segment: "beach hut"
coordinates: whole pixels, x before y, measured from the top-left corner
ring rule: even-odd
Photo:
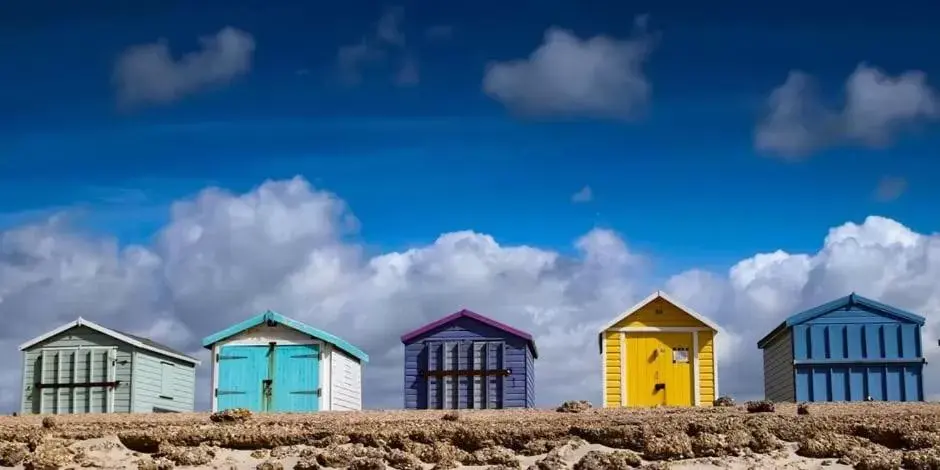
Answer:
[[[718,395],[717,361],[715,343],[718,327],[706,318],[660,291],[657,291],[614,319],[602,328],[599,334],[599,344],[602,361],[602,400],[604,407],[711,406]]]
[[[190,412],[194,410],[195,368],[200,361],[183,353],[145,338],[111,329],[80,317],[22,344],[23,362],[20,414],[37,414]]]
[[[921,328],[926,321],[923,317],[852,293],[847,296],[794,315],[788,318],[757,343],[763,354],[764,386],[766,399],[779,402],[807,401],[816,402],[876,400],[883,401],[920,401],[924,400],[923,367],[925,363],[921,342]]]
[[[203,346],[212,351],[211,398],[212,411],[236,408],[244,408],[258,412],[300,412],[361,410],[361,367],[370,360],[364,352],[339,337],[271,311],[264,312],[203,339]]]
[[[403,335],[400,339],[404,345],[404,405],[406,409],[492,409],[533,407],[535,402],[534,360],[539,357],[532,335],[468,310],[461,310]]]

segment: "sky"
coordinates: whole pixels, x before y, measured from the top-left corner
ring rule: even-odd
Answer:
[[[373,357],[364,370],[365,408],[401,407],[402,333],[465,307],[532,333],[538,342],[537,401],[543,407],[568,399],[600,400],[597,329],[659,288],[722,325],[718,346],[720,391],[744,399],[763,394],[757,339],[797,311],[855,292],[926,316],[927,394],[940,397],[935,341],[940,331],[940,248],[938,135],[940,58],[928,44],[940,44],[936,3],[918,0],[888,10],[863,2],[848,10],[801,0],[783,5],[732,0],[706,7],[696,2],[381,2],[183,1],[164,0],[63,2],[14,0],[0,7],[0,247],[0,357],[16,358],[21,343],[80,315],[107,326],[142,334],[208,360],[199,339],[268,308],[348,339]],[[19,406],[20,360],[0,361],[0,411]],[[208,407],[208,365],[199,370],[197,408]]]

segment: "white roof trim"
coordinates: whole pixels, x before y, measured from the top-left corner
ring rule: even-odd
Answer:
[[[715,331],[716,335],[720,330],[718,326],[708,319],[697,312],[670,297],[662,291],[657,290],[649,296],[642,300],[607,324],[599,331],[600,334],[612,328],[617,324],[658,298],[665,300]]]
[[[78,317],[77,319],[30,340],[20,345],[19,348],[22,351],[50,338],[75,327],[83,326],[136,347],[196,365],[202,364],[199,360],[154,347],[85,319]]]

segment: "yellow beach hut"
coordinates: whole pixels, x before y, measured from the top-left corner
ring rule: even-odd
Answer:
[[[604,407],[705,406],[711,406],[718,395],[718,378],[714,339],[719,329],[711,321],[673,299],[661,291],[657,291],[611,321],[599,332],[599,343],[602,360],[602,398]]]

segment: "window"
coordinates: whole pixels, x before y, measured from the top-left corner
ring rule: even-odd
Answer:
[[[673,363],[689,363],[689,352],[688,348],[673,348]]]
[[[166,362],[161,362],[161,385],[160,398],[173,399],[172,382],[175,368],[174,364]]]

